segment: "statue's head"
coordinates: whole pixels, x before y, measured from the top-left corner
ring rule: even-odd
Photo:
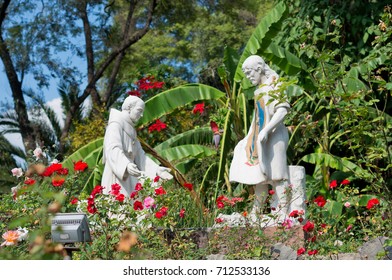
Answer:
[[[255,55],[250,55],[244,62],[242,66],[242,70],[246,76],[251,82],[253,85],[257,85],[261,84],[261,77],[266,74],[265,73],[265,67],[266,65],[263,59],[259,56]]]
[[[135,123],[143,116],[145,105],[144,101],[138,97],[134,96],[128,96],[124,101],[122,105],[122,112],[124,112],[128,114],[132,122]]]

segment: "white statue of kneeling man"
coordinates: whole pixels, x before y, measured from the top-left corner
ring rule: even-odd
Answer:
[[[111,185],[118,183],[121,187],[120,192],[126,196],[128,196],[133,192],[139,177],[144,177],[155,178],[157,175],[163,179],[169,180],[174,177],[169,173],[170,169],[158,165],[145,154],[137,137],[135,125],[143,115],[145,105],[142,99],[135,96],[129,96],[124,101],[122,105],[121,111],[115,109],[111,109],[109,119],[104,138],[103,151],[103,158],[104,170],[101,185],[105,187],[104,193],[108,193],[111,189]]]

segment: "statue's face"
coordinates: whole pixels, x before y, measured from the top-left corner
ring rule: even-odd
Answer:
[[[145,107],[144,103],[140,103],[138,102],[135,107],[132,108],[129,112],[129,116],[132,122],[135,123],[143,116],[144,109]]]
[[[256,86],[257,85],[261,84],[262,79],[262,74],[261,67],[259,66],[255,66],[255,65],[253,66],[245,67],[244,73],[251,83]]]

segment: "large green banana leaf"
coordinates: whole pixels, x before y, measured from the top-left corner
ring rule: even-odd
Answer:
[[[210,127],[199,127],[201,128],[196,128],[176,135],[172,137],[158,145],[153,148],[158,152],[168,148],[182,145],[191,144],[211,144],[212,142],[213,137],[213,133]]]
[[[142,118],[139,123],[141,125],[145,125],[151,122],[184,106],[193,102],[203,100],[218,99],[224,97],[225,93],[215,88],[206,85],[200,84],[190,84],[181,86],[162,92],[151,98],[145,102],[145,110]]]
[[[200,157],[207,157],[216,154],[216,150],[202,145],[180,145],[182,146],[178,146],[166,149],[159,152],[159,154],[167,160],[170,161],[179,161],[190,158],[191,157],[195,158]]]

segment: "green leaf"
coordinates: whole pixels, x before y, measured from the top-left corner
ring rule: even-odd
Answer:
[[[337,219],[341,216],[343,207],[343,204],[339,202],[331,200],[330,199],[326,205],[325,204],[325,209],[329,215],[332,219]]]
[[[352,171],[359,177],[364,178],[368,178],[372,176],[369,173],[357,165],[346,159],[341,158],[333,155],[321,153],[313,153],[304,156],[301,160],[310,163],[320,166],[325,166],[346,172]]]
[[[183,146],[178,146],[166,149],[161,151],[160,154],[164,158],[169,161],[177,161],[192,157],[207,157],[216,154],[216,150],[205,146],[199,145],[181,145]]]
[[[226,68],[229,73],[229,81],[234,81],[234,77],[235,73],[239,60],[239,55],[233,48],[227,47],[226,47],[224,51],[224,56],[223,61]]]
[[[258,25],[247,43],[238,63],[234,78],[236,82],[241,82],[244,76],[241,68],[243,63],[248,56],[257,54],[265,50],[270,44],[272,40],[281,29],[282,23],[288,13],[288,10],[283,2],[280,2],[262,19]]]
[[[231,146],[231,133],[232,131],[230,126],[232,121],[233,111],[229,110],[226,115],[224,127],[224,131],[220,142],[220,158],[218,168],[217,180],[215,181],[218,183],[223,180],[224,176],[225,169],[227,156],[229,150]]]
[[[187,144],[210,144],[212,143],[213,133],[210,127],[203,127],[199,128],[196,128],[176,135],[158,145],[154,147],[155,150],[160,153],[162,151],[168,148]]]
[[[193,102],[203,100],[218,99],[224,97],[225,93],[215,88],[206,85],[200,84],[190,84],[188,85],[180,86],[160,93],[145,102],[145,110],[142,118],[139,123],[139,125],[145,125],[161,117],[174,111],[175,110]]]
[[[293,54],[287,50],[273,43],[272,43],[263,51],[262,55],[267,59],[277,66],[288,75],[294,75],[307,68],[305,64],[297,57]]]

